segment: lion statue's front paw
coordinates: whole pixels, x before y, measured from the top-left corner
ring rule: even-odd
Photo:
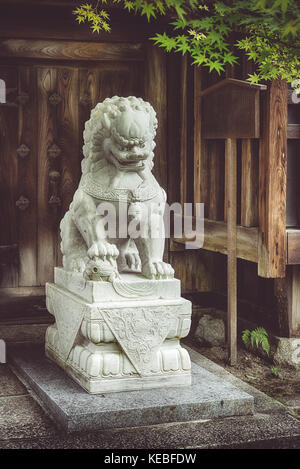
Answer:
[[[174,270],[171,265],[162,261],[150,261],[143,265],[142,270],[142,274],[146,277],[150,279],[154,279],[173,278],[174,276]]]
[[[119,254],[119,252],[116,246],[106,241],[99,241],[94,243],[93,243],[89,249],[88,248],[87,254],[90,259],[94,259],[98,258],[107,259],[108,261],[115,262]]]

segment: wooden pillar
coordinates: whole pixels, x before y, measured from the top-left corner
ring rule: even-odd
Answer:
[[[227,323],[228,327],[227,332],[228,356],[230,365],[235,365],[237,360],[237,259],[236,254],[237,232],[236,222],[237,200],[237,162],[236,139],[227,138],[226,141],[226,169],[227,191],[227,276]]]
[[[259,167],[259,216],[258,275],[265,277],[284,277],[286,261],[286,179],[287,157],[287,88],[286,81],[280,80],[273,80],[270,84],[263,100],[263,112],[262,135],[260,142]]]

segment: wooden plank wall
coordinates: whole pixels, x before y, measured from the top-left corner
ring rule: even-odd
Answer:
[[[145,46],[146,38],[151,35],[148,23],[142,19],[139,27],[133,28],[127,20],[129,15],[113,15],[114,32],[101,37],[102,41],[87,28],[76,25],[71,14],[72,6],[68,8],[48,5],[21,5],[17,19],[10,1],[1,9],[0,26],[0,74],[12,92],[10,104],[0,106],[1,214],[6,222],[0,236],[0,287],[25,287],[40,286],[53,279],[53,266],[61,264],[59,224],[72,199],[81,174],[80,165],[82,154],[82,134],[85,122],[96,103],[114,95],[124,96],[135,95],[148,99],[156,109],[160,125],[157,137],[157,147],[155,173],[162,185],[167,189],[167,151],[166,118],[167,114],[166,69],[166,59],[161,49]]]
[[[201,133],[201,91],[226,76],[243,79],[252,71],[250,62],[243,58],[241,67],[228,69],[226,75],[209,74],[201,69],[191,66],[188,58],[164,53],[161,49],[146,44],[146,37],[151,36],[151,28],[146,21],[138,28],[133,28],[125,17],[116,18],[114,33],[103,37],[103,43],[85,27],[74,27],[74,22],[67,9],[62,7],[53,29],[53,6],[34,5],[34,15],[30,15],[26,5],[16,18],[13,5],[8,2],[0,17],[0,57],[9,57],[4,59],[9,86],[17,90],[16,94],[30,96],[25,105],[0,107],[0,145],[5,146],[10,141],[10,147],[1,152],[0,190],[5,193],[8,203],[1,213],[3,219],[8,220],[0,234],[0,246],[5,247],[7,255],[0,252],[1,258],[10,257],[9,267],[2,268],[0,287],[41,285],[52,276],[53,266],[60,262],[59,241],[59,221],[69,204],[79,179],[83,125],[95,103],[116,92],[120,95],[136,94],[148,99],[156,110],[159,122],[154,173],[162,185],[167,190],[169,202],[204,202],[208,236],[206,243],[212,251],[198,249],[186,251],[177,242],[171,242],[167,255],[182,283],[182,292],[226,292],[226,255],[224,228],[227,216],[224,204],[226,188],[224,177],[226,160],[224,141],[203,140]],[[284,253],[286,249],[283,231],[286,164],[285,135],[284,84],[277,82],[269,90],[264,102],[264,116],[268,122],[261,141],[245,139],[238,142],[238,221],[241,225],[238,231],[238,252],[251,262],[240,260],[238,264],[239,296],[249,303],[259,299],[263,307],[273,308],[283,282],[257,277],[257,262],[259,256],[259,274],[266,276],[283,276],[285,267]],[[49,104],[49,95],[55,93],[63,98],[57,107]],[[26,211],[16,208],[16,202],[23,197],[30,202]],[[294,297],[289,301],[297,302],[296,280],[299,276],[296,268],[292,278]],[[23,144],[30,150],[27,156],[21,158],[15,151]],[[49,157],[49,149],[54,143],[59,147],[59,155],[55,158]],[[279,168],[275,180],[266,169],[273,165]],[[216,232],[223,243],[214,253],[214,239]],[[36,126],[31,125],[37,112],[45,118]],[[279,111],[277,120],[268,118],[271,108]],[[61,198],[61,204],[48,204],[52,195]],[[289,135],[298,136],[298,129],[289,127]],[[273,161],[266,160],[272,146]],[[255,243],[260,245],[260,251],[255,253]],[[292,326],[296,331],[295,319],[290,319]],[[9,180],[5,175],[9,164]],[[86,41],[90,41],[88,55]],[[98,61],[100,53],[103,61]],[[33,53],[34,63],[30,62]]]
[[[18,183],[18,165],[16,152],[18,135],[17,130],[17,121],[18,107],[8,103],[2,105],[0,111],[0,146],[1,150],[0,155],[0,215],[1,219],[0,242],[1,249],[0,254],[0,287],[18,286],[18,256],[15,248],[17,244],[18,235],[17,230],[17,222],[15,204],[17,199]],[[6,87],[11,90],[16,90],[18,85],[17,80],[17,71],[15,67],[10,67],[2,71],[2,78],[6,83]]]
[[[17,155],[18,165],[18,189],[17,198],[24,196],[30,201],[27,210],[17,210],[18,224],[18,245],[20,265],[19,266],[19,286],[37,285],[37,247],[37,232],[36,228],[37,222],[37,164],[36,160],[37,156],[37,131],[33,123],[35,118],[36,98],[34,87],[35,87],[35,73],[31,66],[25,65],[19,67],[18,79],[19,83],[18,93],[25,96],[25,100],[24,104],[18,107],[18,119],[19,123],[18,138],[18,149],[21,145],[25,145],[29,150],[28,155],[23,158]]]
[[[288,336],[299,334],[298,281],[297,272],[289,268],[287,276],[281,280],[267,277],[284,277],[286,268],[286,230],[285,219],[287,152],[286,148],[287,108],[287,88],[285,82],[274,81],[263,95],[262,134],[260,139],[245,139],[238,141],[238,224],[238,254],[240,258],[238,264],[238,286],[239,312],[276,333]],[[196,287],[191,280],[195,274],[185,272],[184,266],[192,265],[192,268],[206,279],[206,283],[198,284],[198,291],[205,291],[210,288],[214,293],[214,302],[218,303],[217,296],[226,297],[226,256],[217,253],[226,253],[226,208],[224,204],[226,188],[224,177],[226,160],[224,156],[224,142],[215,140],[204,140],[201,136],[201,120],[206,118],[201,113],[201,90],[224,78],[209,75],[199,68],[190,69],[186,72],[194,75],[194,151],[193,155],[194,169],[194,202],[205,202],[205,231],[206,235],[204,248],[216,253],[203,250],[185,253],[183,243],[175,240],[171,244],[171,250],[177,250],[177,260],[182,267],[178,270],[184,278],[183,286],[189,291]],[[236,70],[231,70],[225,75],[244,80],[252,67],[243,58],[241,67]],[[181,187],[186,187],[190,183],[185,163],[193,157],[184,153],[181,158],[181,167],[186,169],[180,173]],[[212,257],[208,263],[198,262],[203,252]],[[290,238],[298,238],[298,233],[291,233]],[[181,128],[181,134],[185,135],[186,130]],[[190,265],[191,259],[198,260]],[[180,192],[183,200],[184,190]],[[185,102],[189,98],[184,96]]]

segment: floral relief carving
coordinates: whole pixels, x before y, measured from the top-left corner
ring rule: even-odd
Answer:
[[[120,345],[140,375],[146,375],[151,372],[150,368],[153,361],[153,357],[167,336],[171,325],[174,314],[178,314],[178,309],[173,306],[149,307],[145,307],[140,309],[124,308],[101,310],[104,318],[110,327]]]

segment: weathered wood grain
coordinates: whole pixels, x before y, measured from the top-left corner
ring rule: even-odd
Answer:
[[[109,7],[110,11],[111,32],[98,34],[92,32],[88,24],[78,24],[72,14],[74,7],[74,0],[71,0],[66,4],[60,0],[56,2],[45,2],[42,0],[33,1],[27,0],[1,0],[2,6],[1,5],[0,28],[0,37],[11,39],[12,38],[42,39],[64,40],[99,42],[99,39],[104,42],[108,43],[112,42],[117,43],[126,41],[131,42],[140,42],[145,41],[154,34],[159,22],[159,18],[155,23],[147,21],[146,17],[134,16],[118,6],[114,8],[115,4],[111,3]],[[18,14],[16,14],[16,3],[18,6]]]
[[[80,165],[81,159],[78,146],[79,135],[78,120],[78,69],[60,68],[57,73],[57,92],[63,99],[57,110],[56,118],[57,132],[56,140],[61,151],[59,157],[51,165],[51,170],[58,170],[60,174],[60,180],[59,180],[61,204],[57,213],[57,225],[68,209],[78,185],[81,174],[81,169]],[[57,245],[57,257],[56,259],[57,265],[62,265],[61,253],[59,244]],[[49,207],[49,210],[56,210],[55,207]],[[58,244],[60,241],[60,235],[58,232]]]
[[[241,225],[249,227],[258,225],[258,155],[255,150],[255,142],[250,139],[242,139],[242,147],[241,192]]]
[[[190,181],[188,181],[188,161],[187,163],[188,156],[188,152],[187,141],[188,137],[187,120],[187,114],[188,110],[187,103],[187,95],[188,91],[187,86],[187,81],[188,67],[187,56],[183,56],[181,60],[180,91],[180,115],[181,119],[180,126],[180,182],[179,180],[180,188],[180,200],[181,204],[188,202],[188,184],[190,184]]]
[[[207,210],[207,218],[214,220],[224,220],[224,197],[225,175],[225,156],[224,141],[220,140],[209,140],[204,148],[207,153],[207,159],[202,163],[207,164],[207,179],[202,179],[203,183],[207,185],[207,199],[203,202],[208,205]],[[205,171],[203,175],[204,177]]]
[[[263,101],[263,123],[262,136],[260,140],[259,171],[259,237],[258,260],[258,274],[263,277],[281,277],[285,276],[286,252],[286,183],[287,161],[287,86],[285,81],[273,80],[269,86]]]
[[[28,94],[28,100],[24,105],[19,104],[18,109],[18,146],[25,144],[30,150],[29,154],[23,158],[17,155],[18,163],[18,197],[22,195],[29,199],[30,204],[25,211],[18,210],[18,237],[20,261],[19,274],[19,286],[29,286],[36,285],[37,281],[36,275],[37,265],[37,193],[37,159],[36,136],[36,130],[38,119],[36,112],[36,76],[35,69],[29,66],[21,66],[19,69],[19,75],[18,94]]]
[[[227,224],[221,221],[216,221],[205,219],[204,222],[204,245],[195,246],[195,249],[199,248],[210,251],[227,254]],[[243,227],[238,225],[237,228],[237,257],[254,262],[258,262],[258,256],[257,252],[258,246],[258,229],[254,227],[250,228]],[[194,239],[187,232],[185,238],[180,239],[176,238],[172,239],[170,250],[176,250],[175,245],[181,245],[183,250],[185,242],[187,242],[189,238]]]
[[[213,290],[213,281],[214,277],[212,268],[213,262],[212,254],[201,250],[196,251],[192,250],[184,250],[186,251],[178,252],[172,251],[170,254],[170,261],[174,269],[176,278],[179,278],[181,282],[181,289],[182,293],[197,292],[208,292]]]
[[[226,171],[227,191],[226,199],[227,205],[227,338],[228,360],[231,365],[235,365],[237,360],[237,225],[236,227],[237,219],[237,143],[235,139],[227,138],[225,144]]]
[[[58,136],[57,121],[57,113],[61,103],[56,106],[51,105],[49,101],[49,97],[52,93],[57,92],[58,83],[57,78],[57,69],[49,67],[39,67],[37,70],[37,92],[38,116],[43,116],[38,121],[37,143],[38,155],[37,175],[38,179],[38,185],[37,190],[38,198],[37,219],[38,217],[37,230],[37,284],[42,285],[53,279],[53,270],[55,266],[58,255],[59,236],[58,235],[58,215],[60,211],[58,206],[49,207],[50,189],[50,185],[49,174],[52,168],[52,164],[48,154],[48,150],[52,144],[56,141]]]
[[[286,230],[287,242],[287,261],[286,259],[287,264],[300,264],[300,229],[295,229],[289,228]]]
[[[18,165],[17,155],[16,151],[17,147],[17,106],[8,106],[4,104],[0,106],[0,218],[2,222],[0,232],[0,246],[14,246],[18,244],[16,216],[17,208],[15,204],[17,199]],[[11,257],[8,257],[8,252],[0,254],[0,287],[14,287],[18,286],[18,258],[16,249],[11,248],[9,252]],[[0,77],[5,80],[7,88],[17,89],[17,68],[0,68]]]
[[[171,204],[180,200],[180,186],[177,181],[180,181],[180,90],[174,76],[179,76],[181,68],[181,56],[173,54],[168,54],[167,57],[167,131],[168,137],[167,154],[168,158],[167,163],[167,169],[168,173],[167,177],[168,183],[168,202]]]
[[[205,181],[202,176],[203,176],[202,171],[203,163],[202,158],[205,150],[204,141],[202,137],[202,127],[201,96],[202,83],[201,80],[201,74],[203,73],[199,67],[195,66],[194,69],[194,204],[199,203],[205,203],[202,197],[203,193],[203,185],[205,185]]]
[[[88,42],[68,41],[17,39],[2,39],[0,42],[0,57],[4,57],[44,59],[58,60],[95,61],[135,61],[144,59],[144,52],[142,44],[127,44],[123,42],[118,44],[108,43],[98,43]]]
[[[206,117],[203,121],[203,134],[205,138],[214,139],[237,138],[259,138],[260,129],[259,91],[267,88],[263,85],[250,85],[248,82],[231,78],[227,78],[217,83],[202,91],[202,101],[203,113]]]
[[[79,131],[78,140],[78,150],[81,160],[83,157],[82,149],[83,145],[83,134],[85,123],[90,117],[90,113],[92,108],[98,103],[100,93],[99,89],[100,83],[100,77],[99,79],[100,70],[97,68],[80,68],[78,72],[79,76],[79,80],[78,113],[78,133]]]
[[[300,124],[288,124],[287,127],[287,138],[290,139],[300,139]]]
[[[166,73],[166,57],[164,51],[151,45],[147,45],[147,52],[145,66],[145,97],[147,101],[149,101],[156,111],[158,122],[158,127],[156,137],[155,139],[156,143],[154,164],[153,173],[162,187],[167,191],[167,137],[166,133],[167,125],[167,92],[166,88],[167,84]]]

